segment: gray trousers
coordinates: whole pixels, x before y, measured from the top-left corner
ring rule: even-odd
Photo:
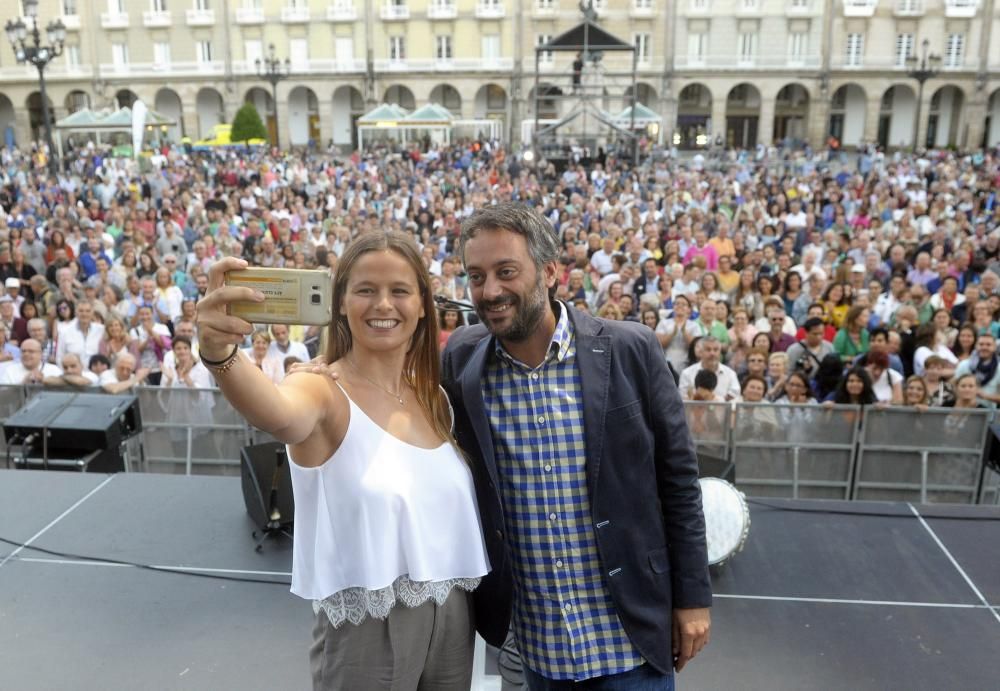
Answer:
[[[320,609],[315,622],[310,657],[314,691],[469,691],[471,684],[473,653],[475,636],[471,594],[455,587],[441,606],[430,600],[415,608],[396,605],[385,620],[367,619],[357,626],[347,622],[335,629],[325,612]]]

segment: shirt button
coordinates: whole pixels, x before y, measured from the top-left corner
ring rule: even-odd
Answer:
[[[570,603],[566,603],[564,606],[564,610],[568,612],[570,612],[572,609],[572,604]]]
[[[550,513],[548,517],[550,521],[555,521],[557,518],[557,514],[553,512],[554,513]]]
[[[543,424],[545,423],[545,417],[543,416],[539,416],[537,419],[538,423]]]
[[[552,468],[551,464],[545,464],[544,469],[547,472],[551,472]]]
[[[538,373],[532,373],[531,375],[531,379],[536,380],[538,380],[539,376]]]
[[[561,559],[557,559],[555,563],[556,567],[561,568],[563,567],[563,562]]]

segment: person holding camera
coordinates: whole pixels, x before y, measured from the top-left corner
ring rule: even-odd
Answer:
[[[452,437],[452,412],[440,385],[437,315],[426,267],[412,238],[393,232],[370,232],[354,240],[341,257],[333,287],[329,344],[320,370],[294,369],[277,386],[238,347],[254,327],[226,310],[235,301],[261,302],[265,296],[249,287],[223,285],[226,272],[247,269],[246,261],[231,257],[220,260],[209,269],[210,288],[197,307],[201,359],[230,403],[254,426],[287,444],[295,502],[292,593],[312,601],[315,620],[310,658],[314,689],[468,689],[471,683],[474,628],[471,593],[489,570],[471,471]]]

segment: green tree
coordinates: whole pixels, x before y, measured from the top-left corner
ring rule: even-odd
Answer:
[[[245,103],[237,112],[232,123],[230,138],[232,142],[247,142],[251,139],[268,139],[269,134],[256,109],[252,103]]]

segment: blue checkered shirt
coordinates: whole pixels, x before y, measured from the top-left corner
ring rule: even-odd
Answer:
[[[592,521],[587,483],[582,382],[577,365],[574,332],[563,305],[545,362],[533,369],[511,357],[497,341],[495,355],[488,364],[483,386],[484,402],[492,431],[513,562],[514,590],[514,629],[522,659],[532,670],[553,680],[579,680],[629,671],[645,662],[624,631],[603,576]]]

